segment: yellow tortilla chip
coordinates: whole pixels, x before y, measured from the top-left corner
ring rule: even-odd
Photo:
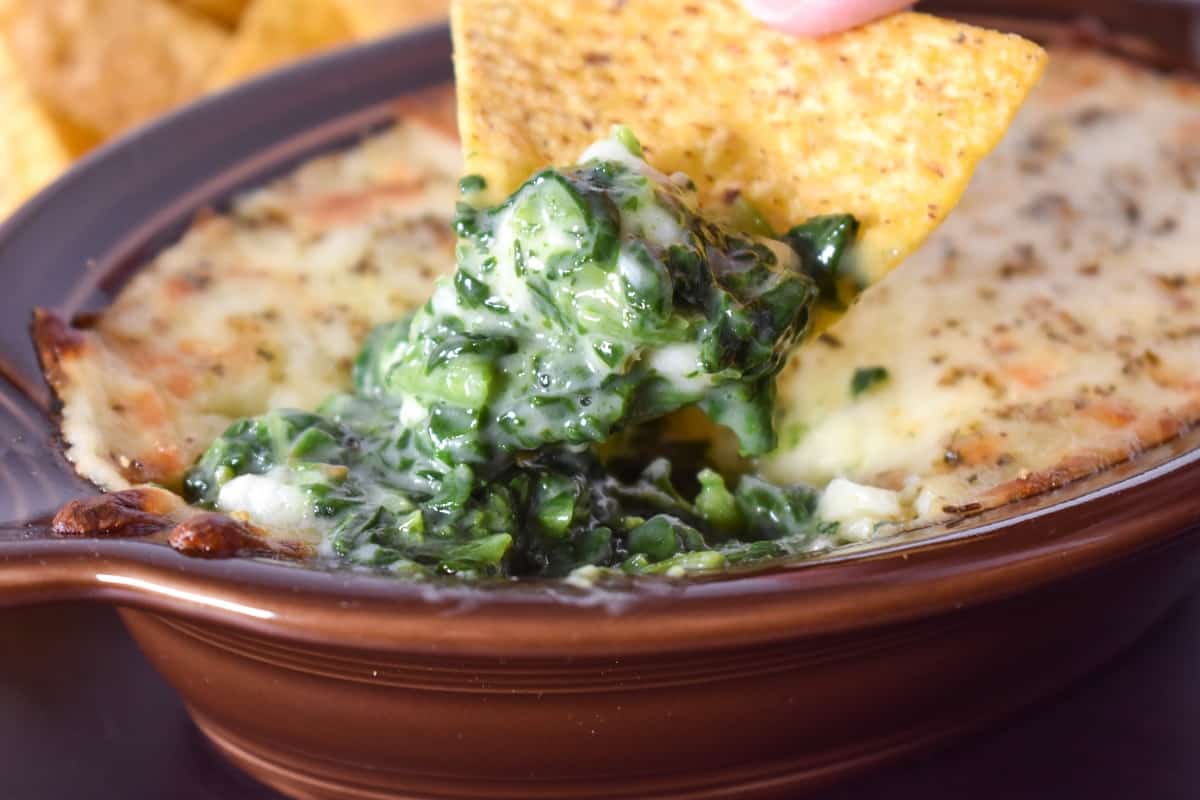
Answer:
[[[449,11],[449,0],[335,0],[348,21],[356,37],[363,38],[378,36],[445,19]]]
[[[104,137],[98,132],[93,129],[81,124],[51,107],[44,105],[44,110],[53,123],[58,138],[70,156],[76,158],[86,153],[104,141]]]
[[[55,177],[69,164],[70,156],[67,147],[60,141],[54,120],[40,105],[25,81],[5,43],[0,39],[0,107],[5,111],[0,116],[0,221],[15,209],[21,202]]]
[[[192,10],[228,26],[232,26],[237,23],[248,4],[250,0],[173,0],[176,4]]]
[[[14,57],[38,94],[58,111],[84,127],[105,134],[113,134],[198,95],[227,44],[228,33],[210,21],[159,0],[40,0],[7,3],[3,15],[5,31]]]
[[[236,30],[233,45],[210,85],[220,87],[303,56],[347,41],[352,38],[348,23],[334,0],[252,0]]]
[[[614,123],[628,124],[643,143],[649,161],[664,172],[684,171],[696,181],[707,209],[745,197],[779,230],[818,214],[849,212],[864,226],[854,257],[861,283],[875,282],[924,240],[957,202],[977,162],[996,145],[1044,68],[1045,52],[1023,39],[917,13],[899,14],[846,33],[819,39],[801,39],[771,29],[751,17],[737,0],[578,0],[454,0],[452,7],[460,125],[468,171],[483,174],[494,194],[510,191],[538,167],[572,162]]]

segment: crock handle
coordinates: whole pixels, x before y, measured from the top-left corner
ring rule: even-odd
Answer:
[[[80,542],[41,538],[44,532],[37,529],[19,532],[19,538],[0,540],[0,608],[87,598],[96,585],[94,560]],[[2,528],[0,538],[14,535],[11,528]]]
[[[65,501],[97,491],[76,476],[60,453],[54,424],[47,408],[49,400],[38,395],[39,386],[10,364],[0,364],[0,607],[80,597],[93,582],[86,565],[90,550],[81,543],[54,539],[48,520]]]

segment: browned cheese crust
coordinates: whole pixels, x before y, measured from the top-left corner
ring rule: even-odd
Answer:
[[[158,487],[144,486],[70,501],[57,512],[50,525],[55,536],[113,538],[146,537],[163,540],[172,548],[186,555],[203,558],[227,558],[239,556],[259,556],[302,560],[315,556],[315,549],[310,543],[282,538],[233,515],[200,511],[186,505],[178,495]]]

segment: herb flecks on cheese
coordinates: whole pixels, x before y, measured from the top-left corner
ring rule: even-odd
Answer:
[[[923,522],[1002,505],[1084,477],[1163,442],[1200,420],[1200,257],[1200,86],[1089,51],[1054,50],[1047,75],[997,150],[982,165],[957,210],[905,267],[863,294],[855,308],[824,336],[797,352],[779,380],[781,448],[760,466],[772,480],[822,485],[836,477],[897,489],[915,479],[936,499],[922,508]],[[847,392],[857,366],[884,366],[892,377],[856,397]]]
[[[453,120],[453,87],[437,87],[407,99],[396,125],[346,150],[314,158],[287,175],[235,198],[227,212],[199,215],[186,234],[138,271],[105,310],[74,327],[46,312],[35,334],[48,379],[62,403],[62,432],[66,454],[80,475],[112,492],[151,482],[178,490],[183,475],[212,440],[237,419],[278,407],[314,407],[330,394],[350,388],[352,363],[367,332],[425,302],[435,278],[453,265],[454,238],[451,223],[461,162]],[[56,331],[69,336],[72,345],[60,348]]]

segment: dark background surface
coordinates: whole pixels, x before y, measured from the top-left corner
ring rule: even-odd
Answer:
[[[274,800],[278,797],[224,763],[191,724],[177,696],[146,663],[109,607],[61,605],[0,612],[0,799],[9,800],[131,800],[168,797],[183,800]],[[933,800],[1044,798],[1195,800],[1200,791],[1200,593],[1184,602],[1126,653],[1054,699],[969,738],[842,785],[819,796],[818,800],[912,799]]]

